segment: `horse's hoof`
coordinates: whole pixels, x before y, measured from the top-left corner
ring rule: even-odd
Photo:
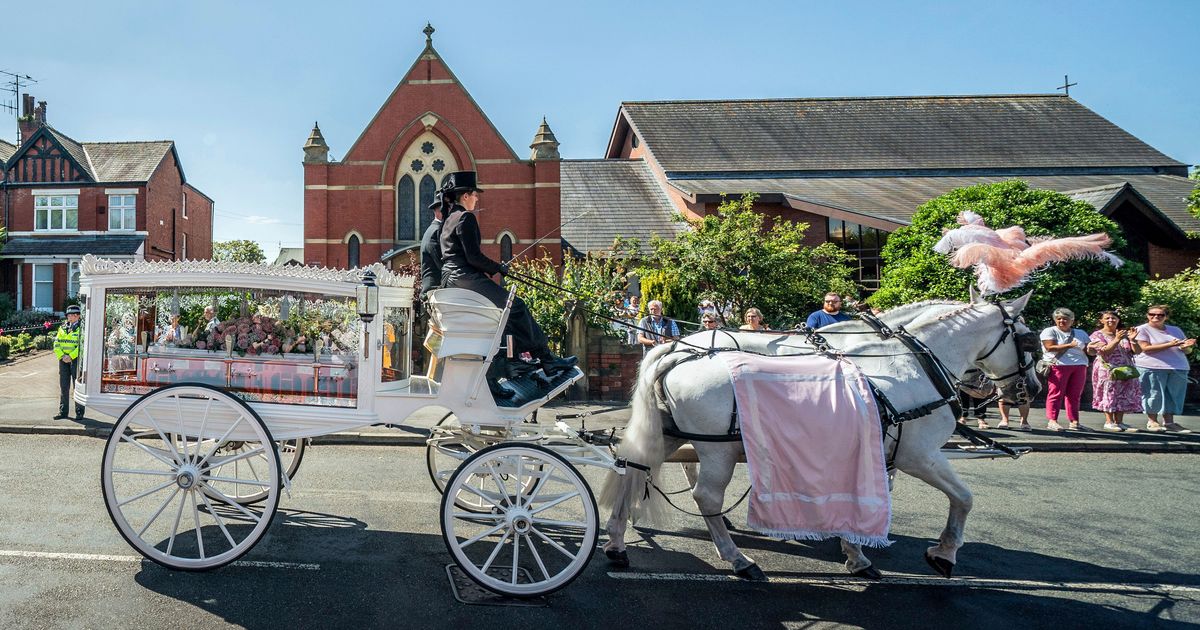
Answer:
[[[751,564],[744,568],[734,572],[740,578],[753,582],[769,582],[769,579],[763,571],[759,568],[757,564]]]
[[[881,572],[876,569],[873,565],[868,565],[868,566],[852,573],[852,576],[868,580],[877,581],[881,580],[883,576]]]
[[[943,577],[950,578],[952,574],[955,564],[942,558],[933,557],[927,551],[925,554],[925,559],[928,564],[932,568]]]
[[[609,561],[611,566],[622,568],[628,568],[630,564],[628,557],[627,552],[623,550],[619,551],[609,549],[611,550],[605,550],[605,554]]]

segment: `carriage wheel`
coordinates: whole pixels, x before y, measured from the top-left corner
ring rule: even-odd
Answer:
[[[446,414],[437,424],[427,445],[427,470],[431,480],[439,493],[444,493],[448,480],[466,459],[475,452],[504,440],[506,435],[498,432],[485,432],[479,436],[464,434],[459,430],[460,424],[455,414],[451,412]],[[455,499],[456,506],[466,511],[478,513],[488,513],[496,496],[489,500],[482,499],[478,494],[491,492],[493,487],[489,478],[485,476],[478,476],[468,481],[478,492],[461,491]]]
[[[498,444],[473,453],[451,477],[441,503],[442,537],[459,567],[473,580],[486,589],[512,597],[531,597],[551,593],[566,586],[584,570],[595,549],[599,526],[595,500],[587,483],[574,467],[559,455],[542,446]],[[472,493],[490,509],[484,514],[459,509],[450,498],[460,493]],[[476,476],[489,480],[490,488],[485,493],[474,486]]]
[[[275,444],[266,425],[246,403],[211,386],[182,384],[163,387],[141,397],[122,414],[106,444],[102,463],[101,480],[106,507],[115,526],[128,543],[149,559],[175,570],[205,570],[223,566],[247,553],[264,535],[278,507],[281,472]],[[221,485],[254,486],[267,494],[261,505],[245,506],[220,490]],[[252,476],[243,466],[234,478],[233,462],[260,458],[263,464]],[[226,451],[234,436],[244,445],[237,454]]]
[[[243,505],[249,505],[260,502],[268,497],[268,491],[258,483],[267,476],[269,466],[265,451],[244,459],[236,459],[213,471],[213,476],[240,480],[246,478],[252,480],[251,485],[234,482],[216,481],[209,484],[212,490],[204,490],[210,498],[217,498],[214,490]],[[307,447],[307,440],[303,438],[275,441],[276,448],[282,469],[289,479],[294,479]],[[253,448],[253,444],[242,441],[230,441],[219,447],[218,454],[224,457],[230,457],[244,454]],[[207,441],[206,447],[215,443]]]

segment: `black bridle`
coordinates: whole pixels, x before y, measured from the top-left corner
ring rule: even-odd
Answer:
[[[977,361],[982,361],[996,352],[1011,334],[1015,342],[1015,350],[1017,354],[1017,369],[1013,372],[998,377],[983,373],[990,380],[998,384],[1015,377],[1022,377],[1033,364],[1032,356],[1041,346],[1038,334],[1031,331],[1019,332],[1016,328],[1016,319],[1010,315],[998,299],[991,302],[1000,310],[1005,329],[992,347],[986,353],[979,357]],[[1026,355],[1031,356],[1027,361]]]

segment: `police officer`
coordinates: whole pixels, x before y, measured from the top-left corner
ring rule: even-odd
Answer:
[[[71,305],[66,310],[66,322],[59,326],[54,343],[54,350],[59,366],[60,402],[58,414],[53,419],[62,419],[70,417],[68,413],[72,382],[75,376],[79,354],[80,334],[80,308],[76,305]],[[84,413],[83,405],[75,404],[75,420],[82,420]]]
[[[442,282],[442,257],[440,245],[440,233],[443,222],[443,192],[438,191],[433,202],[429,207],[434,213],[434,219],[424,233],[421,240],[421,275],[420,296],[424,296],[431,290],[440,286]]]
[[[475,212],[482,190],[477,185],[475,171],[450,173],[442,191],[446,217],[441,228],[440,240],[442,259],[443,286],[464,288],[480,293],[499,308],[504,308],[509,293],[489,277],[497,273],[507,274],[508,264],[498,263],[485,256],[480,249],[481,235]],[[545,335],[532,317],[523,301],[514,297],[505,331],[513,336],[514,353],[529,352],[533,358],[539,360],[546,375],[551,377],[574,366],[576,362],[575,357],[558,358],[550,352]]]

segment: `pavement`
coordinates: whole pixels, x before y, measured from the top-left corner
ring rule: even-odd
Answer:
[[[81,422],[70,419],[54,420],[58,402],[57,367],[51,352],[41,353],[0,363],[0,434],[72,435],[107,438],[116,419],[100,415],[86,415]],[[1011,447],[1027,447],[1040,452],[1200,452],[1200,415],[1193,410],[1176,418],[1177,422],[1197,433],[1112,433],[1100,431],[1104,421],[1103,413],[1087,410],[1081,411],[1081,424],[1094,430],[1057,432],[1045,430],[1044,410],[1034,406],[1029,416],[1035,430],[1028,432],[992,429],[982,433]],[[399,425],[371,427],[315,437],[311,442],[319,444],[424,446],[430,428],[436,425],[446,413],[441,409],[430,409],[418,412]],[[539,412],[539,421],[552,421],[556,416],[591,412],[597,414],[583,419],[571,419],[567,421],[572,427],[593,428],[624,427],[629,420],[630,410],[620,403],[554,401]],[[1144,428],[1145,416],[1131,413],[1125,421],[1132,426]],[[947,446],[954,447],[968,443],[956,435]],[[993,427],[999,419],[992,408],[988,418]]]

